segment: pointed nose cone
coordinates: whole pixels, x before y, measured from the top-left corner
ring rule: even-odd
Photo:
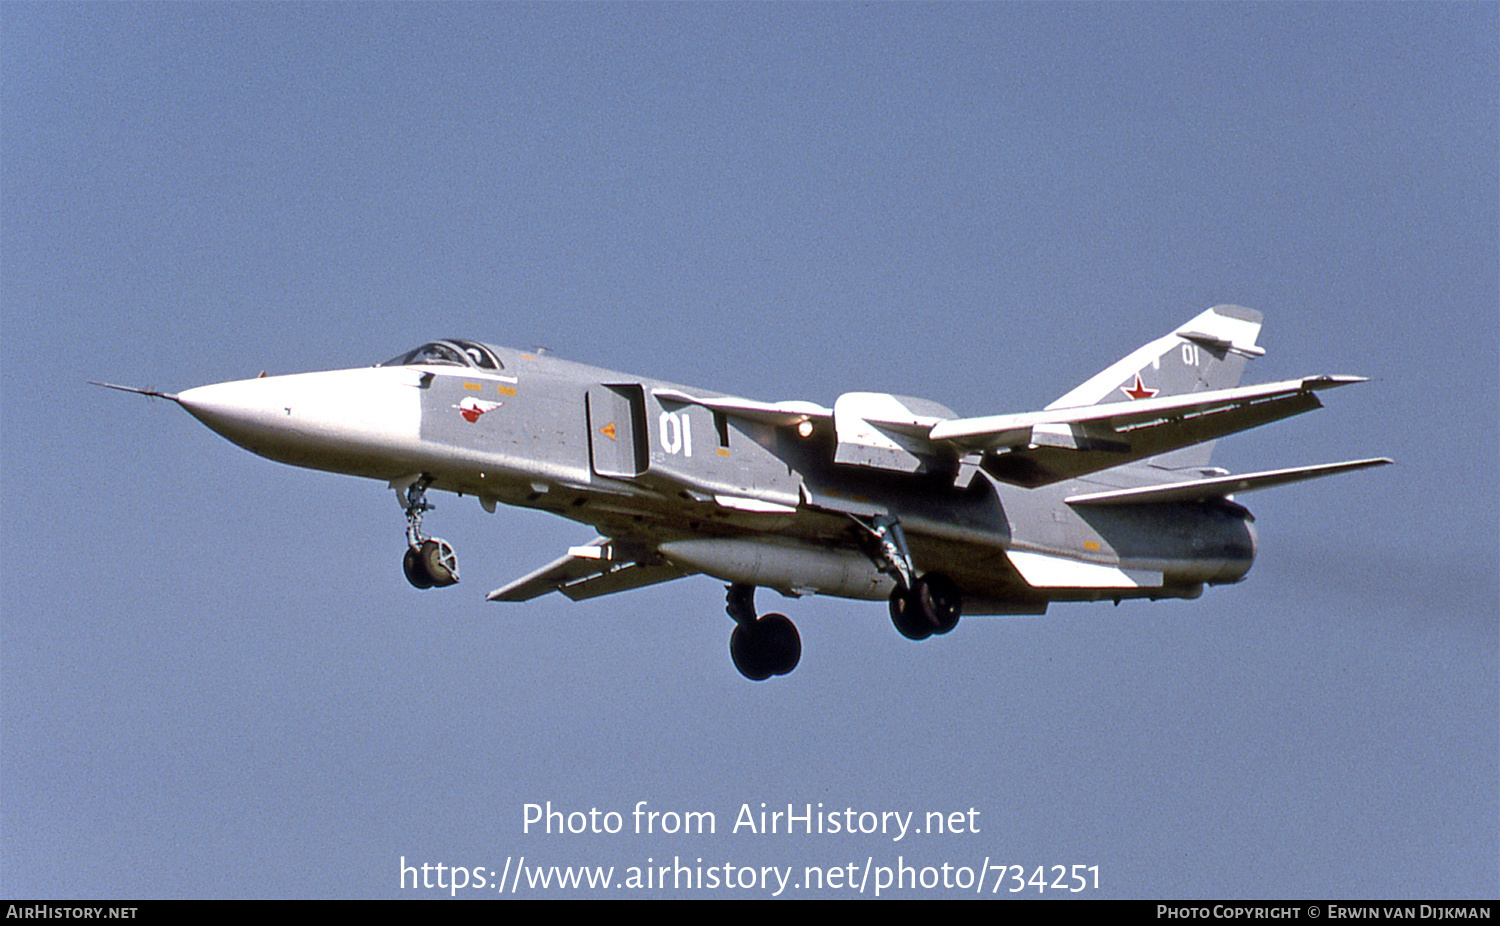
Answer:
[[[375,368],[261,378],[208,385],[187,390],[175,397],[180,405],[202,423],[232,442],[259,455],[285,463],[354,474],[381,476],[408,464],[419,444],[420,407],[418,390],[386,370]]]
[[[253,450],[258,441],[274,437],[287,422],[277,418],[289,419],[289,412],[285,407],[277,408],[280,398],[275,388],[267,388],[273,380],[261,379],[215,384],[190,389],[178,394],[177,401],[187,411],[210,428],[235,443]]]

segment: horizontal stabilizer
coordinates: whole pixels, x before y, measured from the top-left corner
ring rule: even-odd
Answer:
[[[1392,460],[1388,458],[1366,459],[1193,480],[1156,486],[1106,491],[1071,496],[1064,500],[1071,505],[1115,505],[1199,501],[1225,497],[1231,494],[1293,483],[1343,472],[1390,464]]]
[[[556,590],[575,601],[642,587],[693,574],[667,562],[660,557],[642,550],[619,548],[608,538],[601,537],[584,546],[570,548],[568,554],[529,574],[489,593],[487,601],[526,601]]]
[[[1130,589],[1162,586],[1163,574],[1155,571],[1122,569],[1118,567],[1087,562],[1039,553],[1007,550],[1007,556],[1028,585],[1034,588],[1065,589],[1107,589],[1111,588]]]

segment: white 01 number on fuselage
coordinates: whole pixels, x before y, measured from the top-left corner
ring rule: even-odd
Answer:
[[[659,417],[659,437],[662,448],[666,453],[672,455],[681,454],[687,457],[692,456],[691,423],[690,417],[684,413],[664,410]]]

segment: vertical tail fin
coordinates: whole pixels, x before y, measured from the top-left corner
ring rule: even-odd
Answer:
[[[1207,310],[1169,334],[1144,345],[1048,405],[1047,409],[1069,408],[1158,396],[1178,395],[1233,387],[1239,384],[1247,360],[1265,353],[1256,343],[1263,316],[1257,311],[1223,304]],[[1172,467],[1207,465],[1214,444],[1210,441],[1154,458],[1160,464]]]
[[[1214,389],[1233,388],[1239,383],[1247,359],[1265,353],[1255,345],[1262,317],[1259,312],[1235,306],[1218,306],[1205,311],[1171,333],[1141,347],[1048,405],[1046,409],[1069,408],[1161,395],[1178,395]]]

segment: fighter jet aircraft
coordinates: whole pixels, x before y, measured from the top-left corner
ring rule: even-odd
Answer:
[[[913,641],[952,631],[962,615],[1042,614],[1053,601],[1196,598],[1205,586],[1241,581],[1256,552],[1251,514],[1230,495],[1391,462],[1376,458],[1233,475],[1208,465],[1214,439],[1321,407],[1315,392],[1362,381],[1358,376],[1314,376],[1256,386],[1238,387],[1247,359],[1261,355],[1259,312],[1219,305],[1131,353],[1039,411],[964,418],[933,401],[869,392],[846,392],[830,408],[807,401],[756,401],[600,369],[541,354],[454,339],[429,342],[373,367],[260,378],[198,387],[177,394],[109,386],[170,399],[231,442],[278,462],[381,480],[394,489],[407,517],[404,574],[417,589],[452,586],[459,577],[452,545],[422,530],[430,489],[474,496],[488,512],[501,503],[538,509],[593,526],[601,536],[487,595],[490,601],[521,602],[554,591],[579,601],[701,573],[726,583],[732,662],[755,681],[792,671],[801,656],[800,636],[787,616],[755,613],[755,589],[887,601],[895,629]]]

